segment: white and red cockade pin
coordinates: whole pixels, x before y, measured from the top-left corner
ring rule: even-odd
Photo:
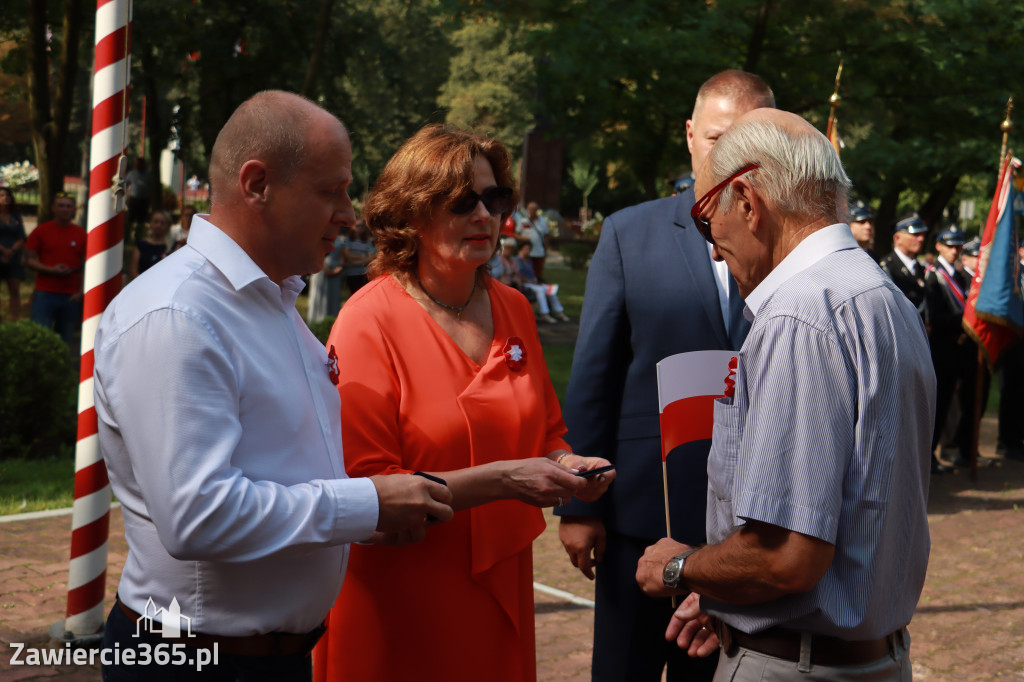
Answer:
[[[328,357],[328,361],[326,364],[330,378],[333,384],[337,385],[339,381],[338,357],[335,350],[335,348],[332,344],[329,349]]]
[[[527,352],[523,343],[519,337],[513,336],[508,338],[503,350],[507,366],[514,371],[521,371],[525,366],[527,358]]]

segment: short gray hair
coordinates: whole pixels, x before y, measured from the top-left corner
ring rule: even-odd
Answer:
[[[785,213],[814,218],[827,218],[835,222],[846,219],[847,199],[851,184],[831,143],[820,132],[792,133],[770,120],[752,119],[735,124],[716,142],[707,160],[712,183],[717,183],[746,165],[759,162],[760,167],[749,174],[751,184],[775,207]],[[723,213],[731,209],[734,194],[730,185],[722,192],[719,204]]]

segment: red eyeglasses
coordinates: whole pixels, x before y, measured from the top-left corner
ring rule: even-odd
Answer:
[[[710,201],[726,187],[731,181],[745,173],[760,167],[760,163],[753,163],[742,168],[731,175],[710,190],[705,194],[695,203],[691,209],[691,216],[699,232],[713,246],[715,242],[711,234],[711,227],[710,220],[702,215],[705,208],[709,205]]]

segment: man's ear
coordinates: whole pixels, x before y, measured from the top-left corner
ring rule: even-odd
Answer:
[[[242,165],[239,174],[239,187],[243,201],[255,211],[262,211],[267,201],[269,192],[269,177],[267,165],[263,161],[257,160],[249,160]]]
[[[759,192],[753,187],[748,178],[738,177],[732,181],[733,199],[735,205],[734,209],[746,224],[749,231],[755,233],[760,225],[765,209],[764,201]]]

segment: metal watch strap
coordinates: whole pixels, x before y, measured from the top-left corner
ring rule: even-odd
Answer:
[[[686,558],[688,557],[699,549],[699,547],[697,547],[675,556],[670,559],[669,563],[677,561],[679,562],[678,574],[675,579],[670,583],[665,577],[663,572],[663,581],[668,588],[676,589],[682,581],[685,562]],[[666,564],[667,569],[668,564]]]

